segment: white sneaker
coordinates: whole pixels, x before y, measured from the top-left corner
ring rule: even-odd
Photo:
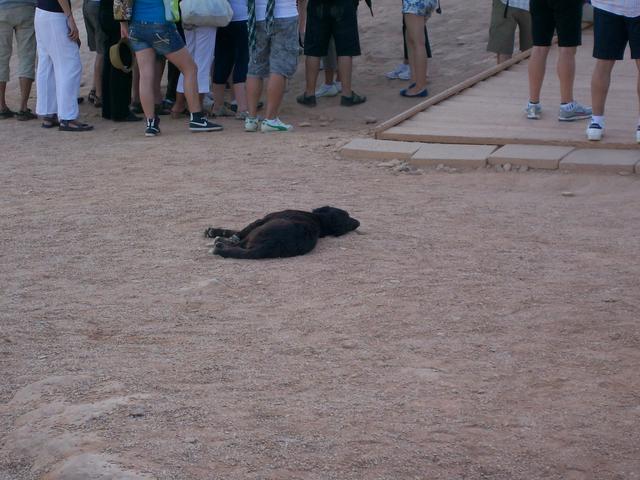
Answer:
[[[401,63],[393,70],[389,72],[385,73],[385,76],[390,79],[401,79],[401,74],[406,75],[408,74],[410,77],[410,69],[409,65],[402,63]]]
[[[257,132],[259,127],[259,122],[260,124],[258,117],[253,117],[247,116],[245,119],[245,131],[250,132]]]
[[[529,102],[525,110],[528,119],[539,119],[541,114],[542,107],[541,107],[540,103],[534,104],[533,104]]]
[[[342,83],[339,81],[335,81],[334,84],[336,87],[339,93],[343,92],[342,91]]]
[[[261,123],[261,130],[263,133],[274,132],[285,132],[293,130],[293,126],[288,124],[283,123],[278,117],[274,119],[264,119]]]
[[[329,84],[324,83],[316,90],[315,95],[317,97],[334,97],[340,93],[335,83]]]
[[[411,69],[409,65],[405,65],[406,67],[403,71],[398,74],[398,79],[403,80],[410,80],[411,78]]]
[[[586,128],[586,133],[588,140],[593,141],[600,141],[603,136],[603,127],[597,123],[593,122]]]

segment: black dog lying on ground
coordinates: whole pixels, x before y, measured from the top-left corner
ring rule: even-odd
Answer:
[[[306,254],[314,248],[319,238],[330,235],[335,236],[340,236],[358,228],[360,221],[350,217],[347,211],[327,206],[309,212],[294,210],[287,210],[270,214],[252,223],[240,231],[231,230],[209,227],[205,232],[205,237],[216,239],[212,253],[224,257],[250,259],[289,257]]]

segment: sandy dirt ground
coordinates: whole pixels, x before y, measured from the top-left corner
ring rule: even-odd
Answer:
[[[364,56],[357,62],[356,89],[371,99],[359,109],[342,109],[334,97],[310,111],[294,104],[302,76],[292,81],[282,118],[312,125],[289,134],[247,134],[236,120],[224,120],[225,133],[189,135],[182,121],[163,119],[163,136],[146,140],[140,128],[100,121],[91,106],[82,106],[84,117],[96,122],[96,132],[78,135],[40,129],[38,123],[0,123],[0,480],[394,479],[496,479],[631,480],[640,478],[640,238],[640,181],[634,176],[489,171],[401,173],[377,165],[340,159],[336,151],[347,139],[367,134],[366,116],[384,119],[414,104],[398,97],[399,84],[380,77],[401,57],[399,6],[386,0],[377,3],[375,19],[361,11]],[[225,260],[209,255],[202,233],[206,226],[240,227],[274,209],[318,207],[327,204],[345,208],[361,221],[360,233],[322,240],[312,253],[300,258],[260,261]],[[443,15],[431,20],[435,56],[430,73],[434,93],[494,63],[484,51],[489,1],[471,12],[465,0],[447,0]]]

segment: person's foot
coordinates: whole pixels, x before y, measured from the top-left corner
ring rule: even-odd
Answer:
[[[15,113],[7,107],[3,107],[5,108],[0,109],[0,119],[6,119],[14,117]]]
[[[235,116],[235,112],[230,109],[224,104],[219,108],[215,108],[215,105],[212,111],[213,116],[218,117],[231,117]]]
[[[19,121],[26,121],[30,120],[37,119],[37,115],[36,115],[31,111],[32,110],[28,108],[24,110],[20,110],[20,111],[15,113],[16,119]]]
[[[74,120],[60,120],[58,129],[60,131],[81,132],[93,130],[94,126]]]
[[[300,95],[296,98],[296,101],[300,104],[310,107],[315,107],[317,103],[315,95],[307,95],[306,92],[302,92],[304,93]]]
[[[171,113],[171,107],[169,106],[163,102],[164,103],[156,104],[155,107],[155,114],[156,116],[161,115],[170,115]]]
[[[427,88],[420,90],[415,89],[415,85],[414,83],[411,87],[404,89],[400,90],[400,95],[406,97],[426,97],[428,96],[428,92]]]
[[[542,108],[540,103],[533,103],[529,102],[526,107],[525,110],[528,119],[536,119],[534,120],[540,119]]]
[[[224,128],[220,125],[209,121],[203,112],[191,113],[189,125],[189,130],[193,132],[205,132],[220,131]]]
[[[141,114],[143,113],[143,109],[141,103],[139,102],[133,102],[130,106],[130,110],[135,114]]]
[[[640,124],[637,128],[636,133],[636,140],[639,145],[640,143]]]
[[[586,107],[582,105],[575,101],[562,105],[559,110],[558,121],[573,121],[587,119],[591,118],[592,114],[592,110],[590,107]]]
[[[410,79],[410,68],[408,64],[402,63],[397,66],[391,71],[385,73],[385,76],[390,79]],[[403,75],[403,77],[400,76]]]
[[[58,118],[56,114],[52,114],[54,115],[47,115],[42,117],[42,125],[41,123],[42,128],[49,129],[56,127],[60,125]]]
[[[355,93],[355,91],[352,91],[350,96],[341,96],[341,105],[344,106],[353,106],[364,103],[366,100],[366,96],[361,96]]]
[[[324,83],[316,90],[315,95],[317,97],[334,97],[340,93],[335,83],[329,84]]]
[[[136,115],[131,112],[128,112],[127,116],[123,118],[119,119],[114,119],[115,122],[133,122],[142,121],[143,117],[136,116]]]
[[[406,81],[411,79],[411,69],[409,65],[406,65],[407,68],[398,74],[398,79]]]
[[[335,81],[334,84],[336,87],[339,93],[343,92],[342,91],[342,82],[340,81]]]
[[[593,141],[600,141],[603,136],[603,127],[597,123],[593,122],[586,128],[586,133],[588,140]]]
[[[245,119],[245,131],[248,132],[257,132],[259,127],[259,122],[260,124],[258,117],[254,117],[248,116]]]
[[[240,120],[244,120],[249,116],[248,111],[240,111],[236,113],[235,118],[235,119]]]
[[[272,132],[285,132],[293,130],[293,126],[288,124],[283,123],[280,119],[276,117],[275,119],[266,119],[261,122],[261,132],[265,133]]]
[[[145,135],[147,137],[154,137],[160,135],[161,132],[159,127],[160,119],[157,115],[154,119],[147,118],[147,122],[146,126]]]

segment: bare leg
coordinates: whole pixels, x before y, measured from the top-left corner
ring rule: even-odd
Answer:
[[[330,85],[334,82],[335,72],[334,70],[329,68],[325,68],[325,70],[324,74],[325,78],[324,83],[328,85]]]
[[[500,64],[512,58],[512,55],[510,54],[499,54],[501,53],[497,54],[497,64]]]
[[[568,103],[574,101],[573,90],[575,75],[575,63],[576,47],[559,47],[559,53],[557,65],[557,73],[560,83],[561,103]]]
[[[136,52],[136,57],[140,75],[139,86],[139,92],[141,104],[146,118],[151,119],[155,118],[155,89],[156,59],[156,53],[151,47],[143,50]]]
[[[529,86],[529,101],[535,103],[539,102],[541,90],[544,79],[546,67],[546,63],[550,47],[540,46],[534,46],[530,57],[528,66]]]
[[[592,103],[593,115],[598,116],[603,116],[605,111],[605,104],[610,84],[612,70],[615,64],[615,60],[604,60],[598,59],[592,74],[591,87]]]
[[[135,62],[132,74],[132,103],[140,103],[140,92],[139,88],[140,84],[140,75],[138,66]]]
[[[28,102],[30,96],[31,90],[33,83],[33,79],[28,78],[24,77],[19,77],[19,81],[21,93],[21,98],[20,111],[26,111]]]
[[[212,91],[214,104],[215,108],[220,108],[224,104],[224,100],[225,84],[215,84],[215,82],[212,86]]]
[[[286,77],[278,74],[272,73],[269,78],[267,89],[267,102],[266,119],[274,119],[278,117],[278,114],[284,94],[286,83]]]
[[[6,87],[7,83],[5,82],[0,82],[0,109],[2,109],[3,110],[7,108],[6,99]]]
[[[305,89],[305,96],[311,96],[315,95],[317,79],[320,67],[320,63],[321,57],[307,56],[305,62],[305,78],[306,82]]]
[[[94,65],[93,88],[97,97],[102,98],[102,76],[104,60],[104,54],[96,54]]]
[[[202,112],[201,99],[198,91],[197,78],[197,67],[186,47],[184,47],[177,51],[166,55],[167,59],[170,61],[180,70],[184,77],[184,92],[190,113]]]
[[[238,112],[246,112],[248,109],[246,87],[246,83],[238,83],[233,85],[233,89],[234,95],[238,108]]]
[[[426,17],[412,14],[404,14],[404,18],[407,30],[407,44],[409,52],[409,61],[411,68],[412,81],[416,85],[406,92],[412,95],[422,92],[426,87],[427,65],[427,61],[424,32]]]
[[[263,86],[263,79],[259,77],[247,76],[247,89],[248,109],[250,117],[257,117],[257,106],[260,98],[262,94]]]

